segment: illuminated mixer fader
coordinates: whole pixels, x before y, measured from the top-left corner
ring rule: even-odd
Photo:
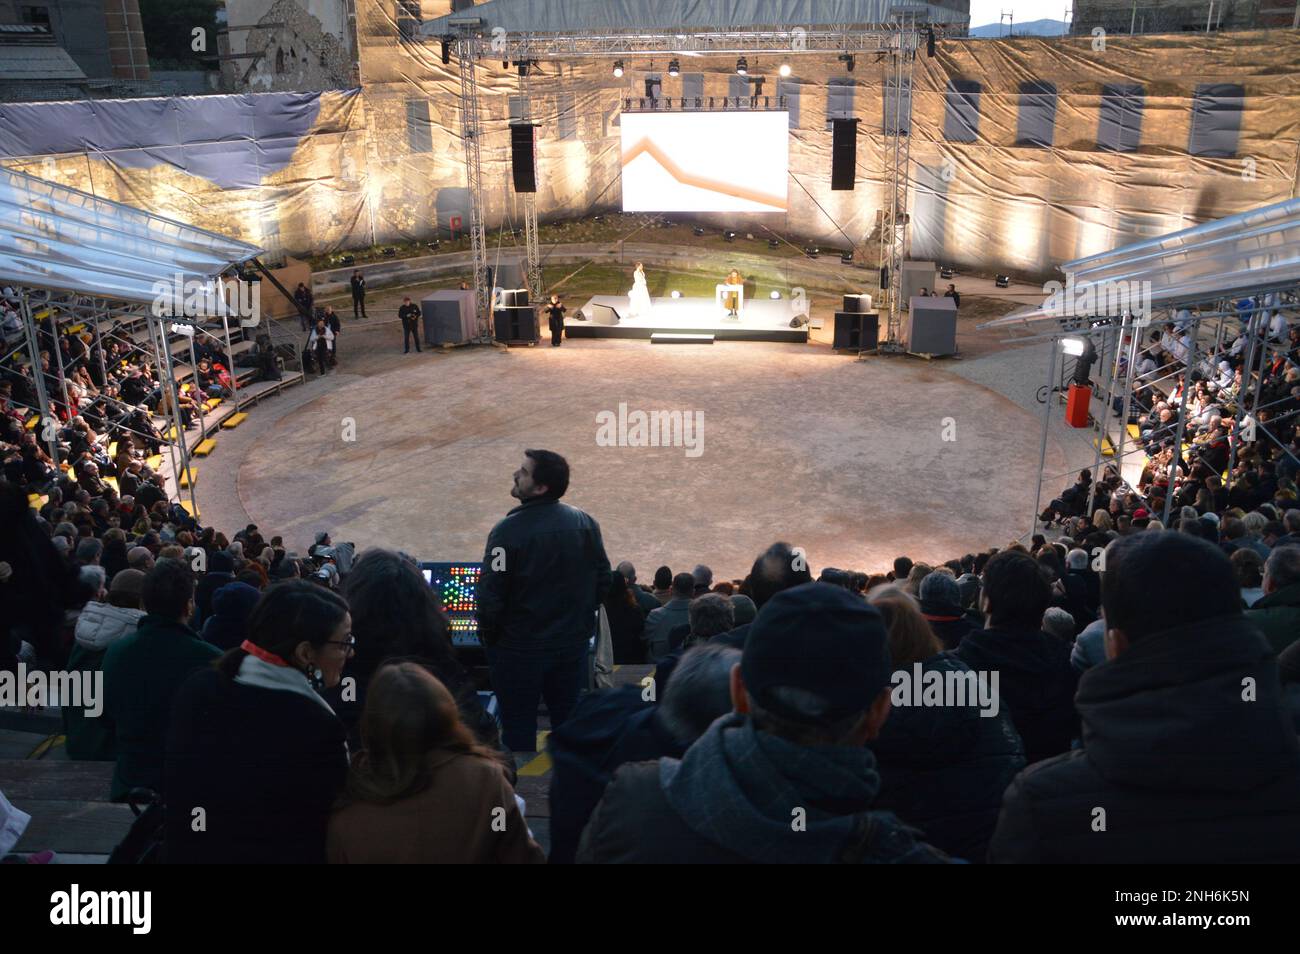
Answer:
[[[422,572],[449,621],[452,641],[454,646],[480,646],[476,614],[476,591],[482,564],[474,563],[420,563]]]

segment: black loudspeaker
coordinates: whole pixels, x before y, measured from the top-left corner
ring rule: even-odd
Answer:
[[[833,349],[853,351],[874,350],[878,347],[879,319],[878,314],[837,311],[835,317]]]
[[[497,340],[505,342],[536,342],[539,338],[537,314],[530,306],[510,307],[497,310],[494,315],[495,336]]]
[[[856,152],[857,120],[849,119],[834,119],[833,125],[832,166],[831,187],[832,191],[851,191],[855,188],[856,170]]]
[[[528,289],[503,290],[503,305],[506,307],[520,307],[529,305]]]
[[[860,296],[855,294],[851,295],[847,294],[843,296],[843,312],[848,313],[858,313],[862,311],[861,306],[862,302]]]
[[[535,127],[530,124],[510,124],[511,138],[512,166],[515,192],[532,193],[537,192],[534,157],[534,143]]]

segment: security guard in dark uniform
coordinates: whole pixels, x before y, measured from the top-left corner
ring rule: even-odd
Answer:
[[[421,308],[412,302],[410,297],[405,297],[398,313],[404,333],[404,353],[409,353],[411,340],[414,339],[416,351],[421,353],[418,324],[421,314]]]

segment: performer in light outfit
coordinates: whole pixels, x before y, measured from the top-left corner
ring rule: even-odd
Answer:
[[[630,302],[629,317],[649,317],[652,309],[652,304],[648,291],[642,263],[637,261],[634,273],[634,284],[629,294]]]
[[[724,296],[724,305],[728,310],[728,317],[738,317],[739,296],[737,292],[733,291],[728,291]],[[733,269],[726,278],[725,283],[729,285],[743,285],[743,279],[736,269]]]

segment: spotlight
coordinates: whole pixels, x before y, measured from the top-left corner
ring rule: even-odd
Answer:
[[[668,74],[671,77],[678,77],[680,72],[679,62],[676,58],[669,61]]]
[[[791,69],[788,63],[782,63],[780,66],[778,71],[780,76],[787,77],[791,75]]]
[[[450,44],[449,40],[445,38],[441,40],[441,61],[443,65],[448,65],[450,62]]]
[[[729,243],[734,242],[737,233],[727,229],[724,233],[724,240]]]
[[[742,56],[737,60],[736,69],[736,73],[740,75],[747,75],[748,66],[746,58]]]
[[[936,35],[933,28],[928,28],[926,32],[926,39],[927,57],[932,58],[936,57]]]
[[[772,290],[769,296],[771,300],[779,300],[781,297],[781,293],[776,290]]]
[[[621,78],[624,74],[624,66],[622,60],[615,60],[613,68],[613,76]]]
[[[769,238],[768,243],[768,247],[772,249],[777,249],[780,245],[779,239],[775,238]]]
[[[948,266],[943,266],[940,271],[940,277],[944,279],[948,279],[952,278],[954,273],[952,268]]]
[[[841,251],[841,255],[840,259],[842,264],[850,264],[853,262],[854,252],[850,250]]]
[[[395,247],[390,247],[383,248],[382,253],[385,257],[390,257],[395,256],[397,251]]]
[[[838,57],[839,61],[844,63],[845,65],[846,72],[852,73],[854,71],[855,63],[855,59],[853,54],[844,53]]]
[[[803,250],[807,257],[815,259],[819,257],[819,248],[812,246],[805,246]]]
[[[510,64],[508,60],[502,60],[502,67],[504,71],[509,68]]]
[[[1065,338],[1061,340],[1062,351],[1066,354],[1077,357],[1082,355],[1085,349],[1085,344],[1082,338]]]
[[[518,71],[518,75],[525,78],[528,74],[528,61],[524,61],[518,61],[516,64]]]
[[[682,296],[679,290],[673,289],[670,294],[670,297],[674,299],[680,299]]]
[[[693,228],[693,234],[696,236],[703,236],[705,233],[705,228],[697,226]]]
[[[1010,280],[1009,276],[1003,275],[997,275],[995,278],[995,287],[1002,288],[1009,288]]]

